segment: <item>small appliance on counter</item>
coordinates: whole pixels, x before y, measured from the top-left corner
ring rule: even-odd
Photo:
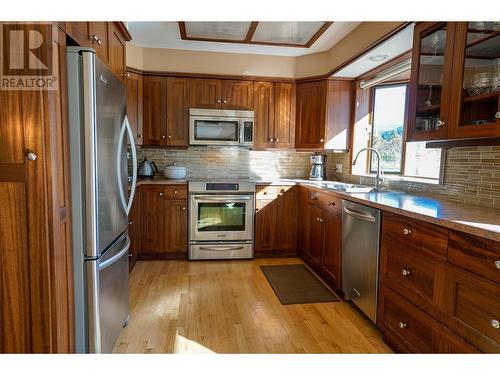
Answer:
[[[319,154],[315,154],[310,157],[312,166],[311,167],[309,178],[311,180],[321,181],[325,179],[326,175],[325,162],[326,164],[326,155]]]
[[[154,173],[153,166],[157,173],[159,172],[159,171],[156,165],[153,161],[149,161],[146,157],[144,159],[139,166],[138,170],[137,175],[140,178],[152,178],[154,177]]]
[[[164,176],[168,179],[184,179],[186,176],[186,167],[182,166],[178,166],[175,162],[173,164],[165,166],[164,170],[163,171]]]

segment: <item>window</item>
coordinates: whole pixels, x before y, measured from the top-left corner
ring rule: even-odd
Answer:
[[[371,126],[366,126],[368,144],[363,145],[363,137],[355,123],[353,151],[359,150],[367,145],[376,149],[381,155],[381,166],[384,173],[396,174],[411,177],[431,179],[435,180],[439,179],[441,163],[441,149],[425,149],[425,142],[404,142],[405,124],[405,109],[407,90],[407,84],[387,84],[373,87],[372,108],[372,117]],[[372,155],[371,160],[367,158],[366,172],[376,173],[377,167],[377,156]],[[353,169],[354,174],[362,172],[359,167]]]

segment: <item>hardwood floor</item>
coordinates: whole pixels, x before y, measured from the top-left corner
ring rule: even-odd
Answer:
[[[131,318],[129,324],[120,335],[114,349],[114,353],[174,353],[197,352],[233,353],[387,353],[391,351],[382,341],[380,332],[349,303],[341,302],[282,306],[258,266],[265,264],[289,264],[302,263],[298,258],[278,259],[257,259],[249,261],[156,261],[138,262],[131,274]]]

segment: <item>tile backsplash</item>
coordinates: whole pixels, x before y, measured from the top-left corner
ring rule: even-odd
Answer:
[[[166,165],[174,163],[187,167],[187,177],[201,179],[225,178],[232,179],[242,179],[246,178],[255,179],[301,178],[307,177],[310,169],[310,153],[299,153],[291,151],[251,151],[247,149],[232,147],[217,148],[211,147],[192,147],[186,150],[182,149],[149,148],[144,147],[138,149],[138,161],[141,162],[145,157],[155,162],[161,172]]]
[[[500,146],[483,146],[479,147],[462,147],[449,149],[447,153],[444,178],[444,185],[439,185],[405,181],[386,181],[386,186],[397,190],[401,190],[417,194],[430,195],[456,201],[478,205],[500,207]],[[349,174],[350,168],[350,153],[329,154],[327,160],[327,175],[335,176],[335,164],[339,163],[343,165],[343,173],[336,176],[342,180],[355,183],[360,183],[360,177]],[[372,183],[373,179],[362,177],[362,183]]]

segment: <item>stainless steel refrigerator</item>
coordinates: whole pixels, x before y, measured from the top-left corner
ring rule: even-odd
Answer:
[[[136,182],[137,160],[132,132],[126,116],[126,87],[96,55],[94,49],[77,47],[66,48],[70,137],[72,214],[76,348],[78,353],[111,353],[117,337],[129,319],[129,291],[128,256],[130,241],[127,230],[128,224],[128,215],[134,196]],[[130,190],[128,174],[128,154],[132,157],[132,176]],[[127,136],[130,143],[127,147]]]

